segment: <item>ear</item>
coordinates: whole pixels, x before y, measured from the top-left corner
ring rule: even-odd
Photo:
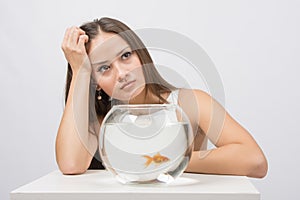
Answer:
[[[96,90],[99,91],[101,90],[101,87],[98,85],[97,84]]]

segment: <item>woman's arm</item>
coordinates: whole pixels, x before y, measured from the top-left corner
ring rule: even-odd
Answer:
[[[268,168],[266,159],[261,149],[246,129],[245,129],[228,114],[222,106],[213,99],[213,98],[203,91],[195,90],[194,93],[198,107],[199,114],[198,117],[198,124],[210,140],[214,142],[217,148],[214,149],[207,152],[193,151],[190,163],[186,171],[190,172],[207,173],[220,174],[243,175],[251,177],[261,178],[265,176]]]
[[[67,100],[56,138],[56,159],[60,170],[65,174],[77,174],[84,173],[89,166],[97,147],[97,140],[96,136],[88,133],[88,112],[89,90],[91,71],[89,60],[84,45],[88,38],[87,37],[82,30],[76,27],[72,27],[66,31],[62,46],[65,56],[70,65],[71,65],[73,74],[70,86]]]

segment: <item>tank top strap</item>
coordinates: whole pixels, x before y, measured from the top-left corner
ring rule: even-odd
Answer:
[[[167,99],[167,101],[171,104],[176,104],[177,106],[178,102],[178,98],[179,90],[177,89],[173,91],[169,94],[169,95]]]

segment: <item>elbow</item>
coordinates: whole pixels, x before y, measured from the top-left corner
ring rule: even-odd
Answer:
[[[77,175],[85,173],[87,171],[87,167],[86,166],[82,166],[79,164],[74,163],[70,162],[68,163],[62,163],[58,164],[59,168],[59,170],[63,173],[61,174],[68,175]]]
[[[268,164],[266,159],[264,155],[262,155],[260,156],[255,158],[252,163],[250,173],[246,176],[250,177],[257,178],[264,178],[267,174],[268,168]]]

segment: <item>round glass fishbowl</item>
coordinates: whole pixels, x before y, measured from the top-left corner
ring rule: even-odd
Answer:
[[[117,105],[113,106],[104,119],[100,130],[99,145],[99,150],[103,164],[107,170],[111,172],[121,183],[170,183],[182,174],[189,162],[191,155],[194,136],[192,132],[191,125],[187,116],[179,106],[172,104],[141,104],[139,105]]]

